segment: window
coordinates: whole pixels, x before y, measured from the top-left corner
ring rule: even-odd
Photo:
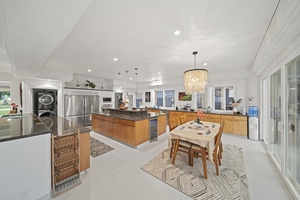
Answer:
[[[163,107],[163,91],[156,91],[156,103],[159,107]]]
[[[165,90],[165,107],[174,107],[175,91],[176,90]]]
[[[0,87],[0,115],[4,115],[9,113],[10,111],[11,106],[10,103],[11,105],[10,98],[10,88],[8,87]]]
[[[198,94],[197,92],[197,108],[203,108],[204,99],[204,95],[202,94]]]
[[[139,108],[140,106],[140,102],[142,102],[142,93],[138,93],[136,96],[136,108]]]
[[[217,110],[232,110],[232,107],[230,106],[230,102],[233,100],[230,98],[234,98],[234,86],[218,86],[214,87],[214,109]]]

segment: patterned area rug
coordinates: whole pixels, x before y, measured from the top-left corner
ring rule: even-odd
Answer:
[[[94,158],[98,156],[108,152],[112,150],[113,150],[115,149],[98,140],[92,137],[90,137],[90,155]]]
[[[169,149],[164,151],[142,167],[144,171],[175,188],[194,199],[200,200],[201,199],[250,199],[244,161],[242,148],[232,145],[227,145],[223,144],[224,153],[223,151],[222,165],[219,168],[219,176],[216,175],[214,163],[207,161],[208,179],[204,178],[201,158],[194,158],[194,167],[188,166],[188,158],[187,154],[179,152],[176,157],[175,165],[172,165],[169,156]]]

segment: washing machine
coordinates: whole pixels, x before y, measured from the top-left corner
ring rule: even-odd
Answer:
[[[50,111],[52,110],[38,110],[38,115],[39,117],[43,117],[56,116],[56,110]]]
[[[55,109],[56,105],[56,96],[55,92],[39,92],[37,96],[38,100],[38,110],[51,110]]]

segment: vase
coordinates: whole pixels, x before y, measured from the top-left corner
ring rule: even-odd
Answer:
[[[238,114],[237,113],[237,108],[235,107],[234,106],[232,110],[234,115]]]
[[[17,108],[13,108],[15,114],[16,112],[17,114]]]
[[[200,123],[200,118],[198,118],[196,119],[197,123],[201,124]]]

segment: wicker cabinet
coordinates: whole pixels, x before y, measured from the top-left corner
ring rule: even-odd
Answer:
[[[61,136],[52,136],[52,186],[53,196],[55,197],[67,190],[80,184],[80,139],[78,131],[77,133],[68,134]]]

